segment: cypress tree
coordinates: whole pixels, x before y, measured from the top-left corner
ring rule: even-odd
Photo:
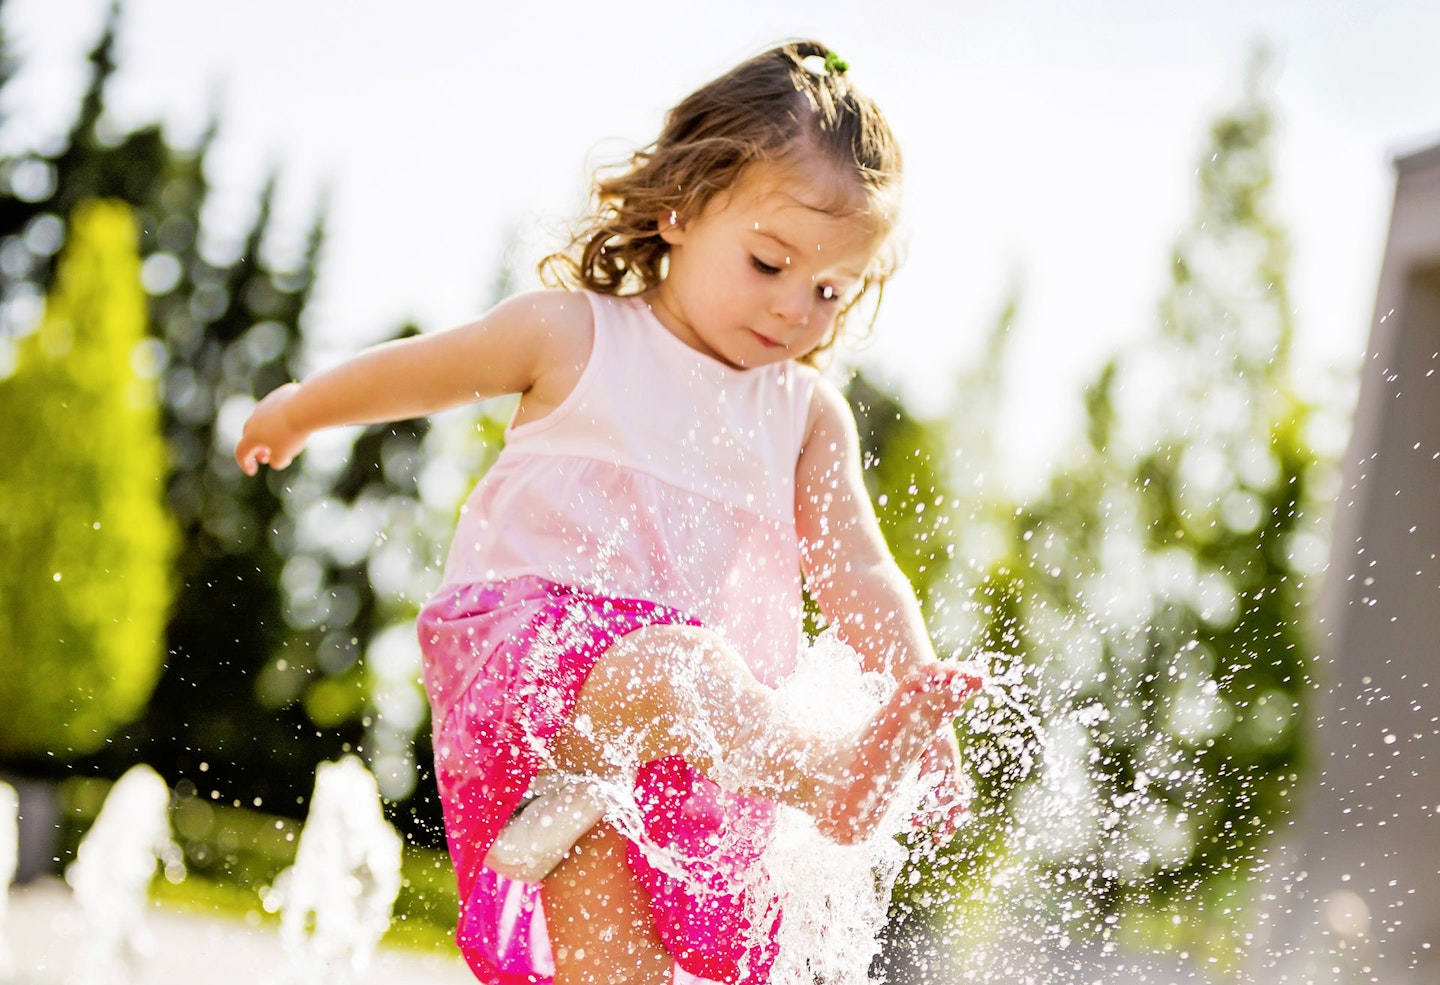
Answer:
[[[177,536],[164,501],[165,460],[155,388],[156,351],[145,341],[145,300],[140,284],[135,225],[128,206],[116,201],[80,202],[71,218],[69,243],[60,258],[55,285],[38,328],[18,343],[14,372],[0,383],[0,459],[6,463],[0,477],[0,595],[7,600],[0,614],[0,751],[13,759],[69,758],[98,749],[117,727],[143,709],[162,665],[164,628],[172,593],[170,567]]]

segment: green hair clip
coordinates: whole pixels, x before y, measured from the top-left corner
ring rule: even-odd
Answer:
[[[828,51],[824,58],[824,67],[827,73],[833,75],[846,73],[849,67],[848,62],[844,61],[835,51]]]

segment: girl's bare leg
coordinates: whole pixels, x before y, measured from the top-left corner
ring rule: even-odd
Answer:
[[[560,732],[552,748],[557,766],[562,770],[608,774],[627,763],[635,765],[678,754],[699,772],[732,791],[767,797],[802,809],[814,817],[823,834],[843,843],[864,839],[877,827],[895,785],[980,682],[946,664],[904,677],[891,699],[858,734],[844,741],[824,741],[784,720],[777,714],[773,692],[757,681],[738,655],[713,632],[689,626],[652,626],[633,632],[612,646],[594,667],[578,697],[571,720]]]
[[[543,897],[546,922],[555,959],[555,984],[565,985],[669,985],[673,978],[672,959],[655,933],[649,907],[649,898],[626,864],[626,840],[609,824],[599,824],[580,840],[563,861],[543,881]]]

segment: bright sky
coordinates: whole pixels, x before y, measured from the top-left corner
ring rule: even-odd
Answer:
[[[885,311],[864,359],[926,408],[934,408],[1013,287],[1019,286],[1010,440],[1019,472],[1033,472],[1073,430],[1078,385],[1127,338],[1147,329],[1165,283],[1170,245],[1191,213],[1194,169],[1212,116],[1234,102],[1253,41],[1266,40],[1278,56],[1273,74],[1280,129],[1277,205],[1295,245],[1291,284],[1303,352],[1312,362],[1355,363],[1366,341],[1393,186],[1392,156],[1440,141],[1439,4],[1402,0],[1220,0],[1188,5],[1131,0],[934,0],[881,4],[848,0],[489,3],[484,0],[251,0],[243,4],[126,0],[111,109],[124,124],[161,119],[187,141],[217,107],[224,126],[211,160],[219,217],[244,217],[267,168],[281,171],[280,218],[293,234],[306,223],[322,188],[331,190],[329,237],[311,328],[329,346],[347,348],[380,338],[408,318],[431,330],[470,320],[489,299],[506,239],[518,227],[527,243],[545,245],[582,202],[590,163],[613,160],[653,138],[667,106],[741,59],[785,37],[817,36],[848,59],[854,80],[887,111],[907,153],[908,263],[887,292]],[[59,133],[82,83],[77,67],[97,32],[109,0],[6,0],[5,27],[24,68],[4,103],[9,148]]]

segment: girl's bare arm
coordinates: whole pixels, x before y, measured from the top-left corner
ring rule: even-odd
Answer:
[[[234,453],[242,469],[253,476],[262,462],[278,469],[286,467],[314,431],[331,426],[377,423],[425,416],[460,404],[511,393],[521,393],[526,416],[538,416],[558,405],[579,375],[588,354],[592,318],[585,298],[559,290],[513,296],[473,323],[447,331],[380,344],[298,383],[287,383],[262,399],[248,419]]]
[[[864,486],[858,438],[853,415],[840,392],[822,379],[812,401],[811,426],[797,466],[795,513],[808,587],[829,623],[835,627],[844,641],[859,653],[867,669],[886,671],[898,677],[907,669],[936,659],[915,593],[888,550]]]
[[[823,380],[816,392],[809,436],[801,453],[797,474],[795,513],[809,589],[843,640],[858,652],[866,669],[887,672],[899,678],[937,659],[911,585],[895,563],[885,543],[864,486],[854,417],[840,393]],[[915,816],[916,823],[934,827],[938,838],[952,835],[966,810],[960,754],[955,730],[942,727],[922,758],[921,772],[935,783],[932,803]],[[979,687],[981,676],[971,676],[971,687]]]

